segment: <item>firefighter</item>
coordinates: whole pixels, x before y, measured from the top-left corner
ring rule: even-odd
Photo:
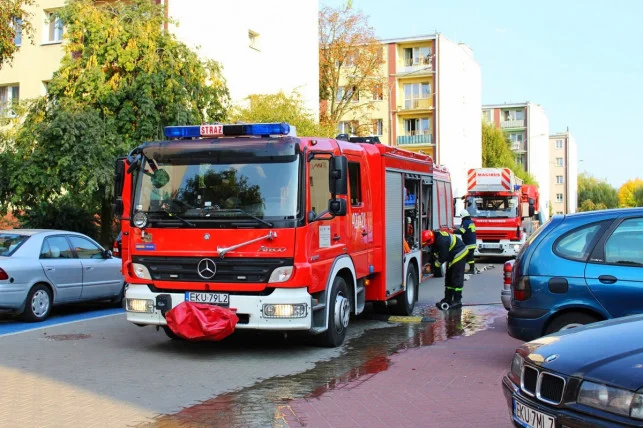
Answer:
[[[474,254],[476,247],[476,227],[469,213],[465,208],[460,213],[461,219],[462,219],[460,227],[454,230],[454,233],[461,235],[464,243],[468,249],[468,253],[466,263],[469,265],[469,274],[476,274],[475,265]]]
[[[461,307],[462,291],[464,283],[464,278],[466,259],[468,253],[468,249],[460,238],[454,234],[439,230],[434,231],[426,230],[422,234],[422,244],[425,246],[431,246],[435,267],[440,270],[442,263],[447,263],[445,279],[445,296],[440,302],[435,303],[438,308],[444,310]]]

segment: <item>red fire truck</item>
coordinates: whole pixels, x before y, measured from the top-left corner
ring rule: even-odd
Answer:
[[[474,256],[497,257],[515,257],[519,251],[526,239],[538,226],[537,220],[539,204],[539,197],[537,187],[533,185],[524,185],[521,179],[515,176],[514,172],[508,168],[478,168],[468,170],[468,189],[465,206],[476,226],[477,245]]]
[[[124,160],[116,164],[115,191],[117,198],[114,209],[121,222],[123,271],[128,284],[125,302],[127,319],[134,324],[161,326],[170,337],[177,337],[169,328],[164,314],[184,302],[202,302],[229,308],[238,316],[235,328],[309,332],[317,336],[320,344],[337,347],[343,343],[351,314],[360,314],[368,301],[395,314],[410,315],[417,300],[423,257],[420,240],[423,229],[452,228],[453,218],[450,176],[446,169],[434,167],[431,157],[379,144],[357,143],[312,137],[296,137],[287,123],[262,124],[177,126],[165,128],[166,141],[148,142],[134,149]]]

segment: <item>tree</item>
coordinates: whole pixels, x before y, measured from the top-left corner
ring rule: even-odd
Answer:
[[[618,190],[618,195],[619,207],[628,207],[643,206],[637,204],[634,195],[635,191],[639,188],[643,188],[643,180],[637,178],[626,181]]]
[[[578,211],[583,211],[613,208],[618,207],[618,195],[616,189],[609,185],[606,181],[598,179],[586,173],[582,173],[578,175],[578,198],[579,204]]]
[[[333,137],[336,133],[336,127],[327,125],[320,124],[314,114],[307,110],[301,96],[297,91],[293,91],[290,95],[281,92],[274,94],[254,94],[247,97],[245,104],[234,106],[229,113],[229,117],[231,121],[236,121],[254,123],[285,122],[296,127],[297,135],[304,136],[318,136]]]
[[[482,165],[486,168],[509,168],[526,184],[538,184],[532,175],[525,171],[523,167],[516,162],[513,153],[510,148],[510,142],[502,130],[495,128],[492,124],[482,121]]]
[[[633,206],[639,207],[643,207],[643,186],[639,186],[634,190],[633,197],[635,205]]]
[[[340,120],[350,114],[357,119],[367,111],[373,108],[373,101],[360,101],[373,99],[373,93],[384,95],[387,85],[383,68],[383,47],[374,34],[374,29],[368,25],[367,17],[360,11],[353,9],[350,0],[344,5],[337,8],[323,7],[319,13],[319,33],[320,121],[336,127]],[[357,96],[360,102],[354,102]]]
[[[23,38],[26,36],[31,39],[33,36],[33,27],[29,20],[33,15],[27,11],[28,6],[34,6],[34,0],[2,0],[0,3],[0,70],[5,61],[10,64],[16,51],[20,48],[16,45],[15,39],[17,31]]]
[[[10,146],[21,167],[10,174],[8,188],[9,203],[24,210],[52,202],[63,194],[70,194],[79,207],[99,214],[102,243],[112,242],[112,210],[114,161],[142,142],[162,138],[163,126],[221,121],[225,118],[229,95],[219,64],[213,61],[201,61],[196,53],[163,29],[166,20],[163,7],[147,0],[98,4],[91,0],[72,0],[58,13],[66,28],[65,57],[49,83],[47,97],[36,101],[31,107],[15,140]]]

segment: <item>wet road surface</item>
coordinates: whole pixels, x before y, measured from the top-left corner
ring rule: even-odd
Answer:
[[[330,360],[318,362],[313,369],[293,375],[272,378],[235,392],[223,394],[172,414],[158,416],[152,423],[141,425],[146,427],[203,426],[264,426],[283,427],[288,426],[287,417],[292,415],[288,403],[297,399],[319,397],[331,390],[342,388],[355,382],[363,382],[375,374],[387,370],[391,363],[390,355],[409,349],[428,346],[456,337],[473,335],[488,328],[495,318],[504,316],[506,312],[501,306],[493,305],[466,306],[462,309],[443,312],[430,305],[418,305],[413,314],[423,318],[425,322],[382,322],[382,328],[373,329],[345,344],[342,355]]]

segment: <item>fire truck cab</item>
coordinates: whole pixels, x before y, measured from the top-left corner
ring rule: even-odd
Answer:
[[[237,313],[236,328],[310,332],[325,346],[340,346],[344,341],[351,314],[361,314],[367,302],[378,302],[394,314],[407,315],[413,312],[424,263],[420,237],[424,229],[452,228],[451,179],[446,169],[434,167],[431,157],[379,144],[354,143],[326,138],[296,137],[286,123],[266,124],[177,126],[165,128],[166,140],[146,143],[134,149],[116,168],[116,214],[121,220],[123,269],[128,285],[125,298],[126,318],[134,324],[162,326],[170,337],[175,337],[167,327],[166,312],[186,301],[220,305]]]

